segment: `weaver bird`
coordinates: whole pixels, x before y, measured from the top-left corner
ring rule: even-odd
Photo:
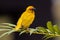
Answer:
[[[18,20],[17,23],[16,27],[13,29],[17,31],[18,30],[21,28],[22,28],[26,29],[30,27],[30,26],[34,20],[35,16],[35,13],[34,8],[35,10],[34,6],[28,6],[24,12],[22,14]]]

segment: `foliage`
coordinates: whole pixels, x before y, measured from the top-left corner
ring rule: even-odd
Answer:
[[[46,25],[47,25],[47,28],[46,28],[39,26],[34,29],[34,28],[23,29],[19,29],[18,31],[13,30],[13,27],[14,29],[16,25],[9,23],[1,23],[0,26],[0,31],[9,31],[7,32],[6,32],[0,35],[0,38],[6,35],[8,35],[14,32],[20,32],[19,36],[20,35],[24,33],[30,33],[30,35],[35,34],[41,34],[46,35],[42,38],[45,39],[46,39],[46,40],[50,38],[60,36],[60,29],[59,29],[57,24],[53,25],[51,21],[48,21]]]

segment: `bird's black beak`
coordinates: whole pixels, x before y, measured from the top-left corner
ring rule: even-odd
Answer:
[[[29,10],[33,10],[31,11],[36,10],[36,8],[32,8]]]
[[[33,8],[33,10],[36,10],[36,8]]]
[[[34,10],[35,12],[36,8],[32,8],[32,12]]]

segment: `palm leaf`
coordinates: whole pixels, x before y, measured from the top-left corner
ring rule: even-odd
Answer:
[[[44,33],[48,33],[48,31],[43,27],[36,27],[37,31],[40,32]]]
[[[0,38],[6,35],[8,35],[14,32],[14,30],[9,30],[11,31],[6,32],[1,35],[0,34]]]
[[[0,31],[8,31],[12,29],[10,29],[0,29]]]
[[[11,27],[15,27],[16,25],[9,23],[2,23],[0,24],[6,25]]]

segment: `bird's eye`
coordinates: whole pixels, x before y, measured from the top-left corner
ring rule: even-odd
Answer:
[[[31,7],[30,10],[33,10]]]

